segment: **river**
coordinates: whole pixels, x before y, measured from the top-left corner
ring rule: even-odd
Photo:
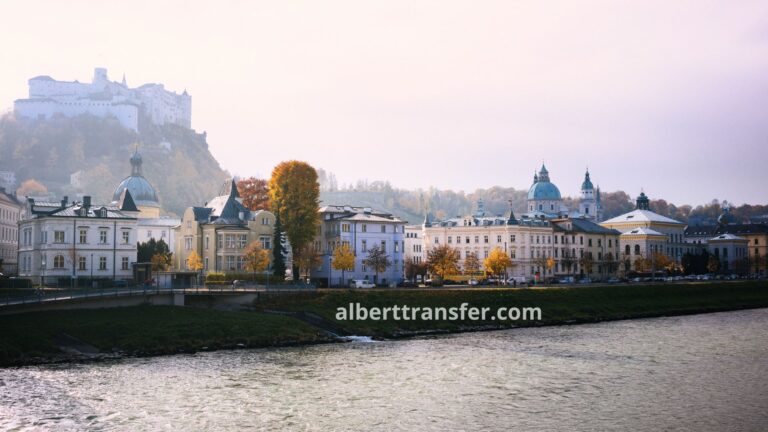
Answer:
[[[768,428],[768,309],[581,325],[519,329],[370,343],[362,342],[293,348],[226,351],[96,363],[0,369],[0,430],[230,430],[244,428],[291,430],[627,430],[639,431],[682,430],[700,431],[761,430]]]

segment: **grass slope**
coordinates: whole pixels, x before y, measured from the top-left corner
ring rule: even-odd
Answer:
[[[564,288],[530,289],[408,290],[389,291],[385,290],[364,291],[358,290],[326,291],[314,295],[286,298],[277,297],[256,305],[265,309],[312,312],[337,323],[352,334],[393,337],[417,333],[436,331],[458,331],[485,328],[498,328],[597,321],[696,313],[762,307],[768,307],[768,285],[764,282],[732,282],[728,283],[595,286]],[[496,320],[476,321],[467,320],[461,321],[401,321],[388,320],[340,321],[335,319],[337,308],[346,307],[351,303],[358,303],[366,307],[391,307],[396,305],[414,307],[458,307],[465,302],[474,307],[489,307],[494,312],[500,307],[539,307],[542,311],[542,321],[500,321]]]
[[[48,360],[56,360],[61,353],[56,342],[63,334],[96,347],[101,351],[110,353],[114,350],[131,355],[154,355],[196,351],[203,349],[233,348],[241,344],[248,347],[256,347],[319,342],[327,339],[317,329],[291,317],[270,315],[250,312],[227,312],[214,310],[165,306],[139,306],[125,308],[39,312],[14,315],[0,316],[0,366],[35,363]]]

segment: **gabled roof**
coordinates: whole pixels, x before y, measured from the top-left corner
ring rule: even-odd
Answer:
[[[709,238],[710,243],[712,241],[742,241],[746,242],[749,241],[745,238],[733,235],[734,234],[722,234],[717,236],[710,239]]]
[[[622,236],[633,235],[641,235],[658,236],[662,236],[666,237],[666,235],[652,229],[644,227],[639,227],[625,232],[621,234]]]
[[[625,223],[638,222],[657,222],[684,225],[684,223],[678,221],[658,214],[649,210],[643,210],[637,209],[605,221],[601,224]]]
[[[621,235],[620,231],[613,229],[606,228],[589,220],[581,218],[568,218],[570,219],[565,219],[553,221],[554,228],[559,231],[570,231],[596,234],[617,235]],[[572,229],[570,230],[566,230],[563,226],[569,222],[570,222]]]

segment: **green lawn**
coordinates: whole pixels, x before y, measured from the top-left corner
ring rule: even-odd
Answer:
[[[325,318],[336,322],[350,333],[383,337],[392,337],[427,331],[458,331],[472,328],[526,326],[578,322],[585,322],[706,312],[761,307],[768,307],[768,283],[761,281],[743,282],[597,286],[533,289],[514,289],[508,288],[460,290],[330,290],[315,294],[287,297],[276,297],[256,305],[265,309],[313,312]],[[402,321],[389,320],[339,321],[335,319],[338,307],[346,307],[351,303],[358,303],[366,307],[387,307],[407,305],[411,307],[458,307],[465,302],[474,307],[489,307],[493,312],[499,307],[539,307],[542,312],[542,321],[501,321],[496,320],[476,321]]]
[[[109,309],[38,312],[14,315],[0,316],[0,366],[37,362],[41,358],[47,358],[60,352],[54,340],[63,333],[96,347],[103,352],[110,352],[115,349],[130,355],[153,355],[195,351],[207,347],[211,349],[235,347],[239,344],[250,347],[272,346],[285,344],[317,342],[328,339],[315,328],[293,318],[250,312],[227,312],[214,310],[165,306],[139,306]]]

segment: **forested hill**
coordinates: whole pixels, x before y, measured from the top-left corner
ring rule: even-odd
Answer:
[[[130,157],[137,143],[143,159],[143,174],[155,188],[163,208],[170,214],[181,215],[187,206],[202,204],[217,194],[223,181],[229,176],[209,152],[205,134],[174,125],[144,127],[140,134],[122,128],[116,120],[84,116],[73,118],[58,117],[50,120],[33,121],[15,118],[11,114],[0,117],[0,171],[15,171],[18,185],[32,179],[44,186],[48,194],[58,199],[65,195],[72,199],[80,194],[91,195],[95,203],[110,203],[115,187],[131,173]],[[34,182],[26,182],[26,186],[38,188]],[[33,191],[33,195],[46,194]]]

